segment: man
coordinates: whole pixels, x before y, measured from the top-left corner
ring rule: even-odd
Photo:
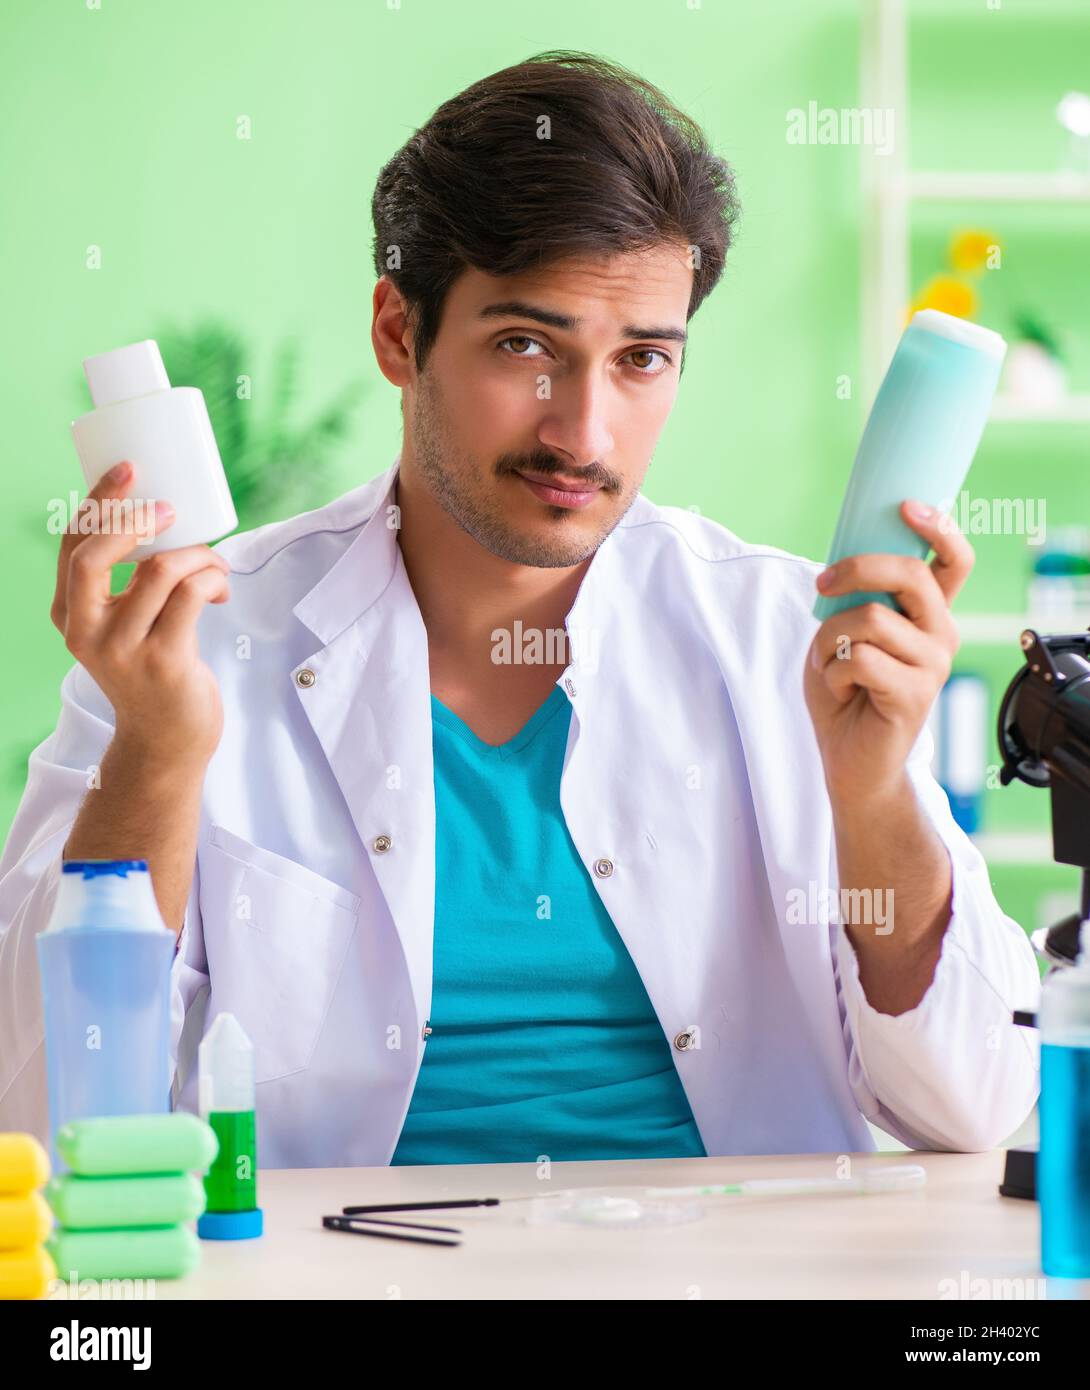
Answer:
[[[869,1118],[912,1147],[987,1149],[1017,1128],[1037,1096],[1035,1043],[1009,1017],[1035,1002],[1038,975],[1025,934],[996,905],[981,856],[958,829],[930,772],[926,719],[958,644],[949,606],[972,566],[970,546],[938,516],[903,512],[937,557],[857,556],[816,581],[825,593],[888,590],[904,612],[869,604],[815,627],[815,565],[679,509],[652,505],[638,490],[677,394],[688,321],[719,278],[737,213],[732,176],[693,125],[641,79],[587,55],[547,54],[486,78],[443,105],[381,172],[373,202],[376,233],[372,342],[382,374],[402,393],[403,449],[384,475],[322,508],[220,543],[151,557],[112,599],[109,567],[133,551],[131,535],[64,536],[53,616],[77,662],[63,682],[59,728],[36,752],[2,864],[0,1123],[45,1131],[42,1026],[33,938],[48,922],[62,859],[146,857],[165,923],[179,936],[172,976],[176,1104],[196,1108],[195,1043],[218,1011],[235,1013],[255,1044],[261,1161],[291,1167],[873,1149]],[[94,494],[123,497],[132,481],[123,464]]]

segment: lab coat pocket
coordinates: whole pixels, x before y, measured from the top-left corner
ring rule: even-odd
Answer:
[[[200,856],[200,897],[213,1009],[234,1013],[254,1045],[256,1082],[270,1081],[306,1068],[310,1062],[357,923],[360,898],[303,865],[254,845],[220,826],[214,826]]]

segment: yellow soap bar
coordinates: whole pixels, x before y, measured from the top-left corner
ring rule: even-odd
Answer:
[[[50,1174],[50,1163],[46,1151],[32,1134],[18,1132],[0,1133],[0,1195],[23,1195],[44,1185]]]
[[[54,1263],[48,1252],[43,1247],[32,1247],[17,1251],[0,1252],[0,1300],[20,1300],[41,1298],[48,1290],[51,1282],[57,1277]]]
[[[35,1191],[19,1197],[0,1196],[0,1251],[15,1250],[43,1243],[52,1228],[53,1221],[51,1209],[42,1194]]]

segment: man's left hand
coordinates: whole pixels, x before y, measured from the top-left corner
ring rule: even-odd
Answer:
[[[976,555],[950,516],[908,500],[901,505],[901,516],[936,552],[933,561],[878,552],[845,558],[818,577],[818,591],[829,596],[858,591],[888,592],[895,597],[904,613],[874,601],[827,618],[815,634],[805,667],[804,692],[823,760],[828,790],[834,805],[857,807],[889,798],[903,782],[906,760],[947,677],[961,639],[949,607],[971,571]]]

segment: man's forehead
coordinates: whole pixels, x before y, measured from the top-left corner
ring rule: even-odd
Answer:
[[[657,247],[653,252],[632,253],[604,258],[581,257],[513,275],[494,276],[470,267],[456,286],[464,308],[479,317],[522,316],[553,320],[551,326],[575,333],[602,318],[661,327],[673,330],[659,336],[682,337],[694,274],[684,252]]]

